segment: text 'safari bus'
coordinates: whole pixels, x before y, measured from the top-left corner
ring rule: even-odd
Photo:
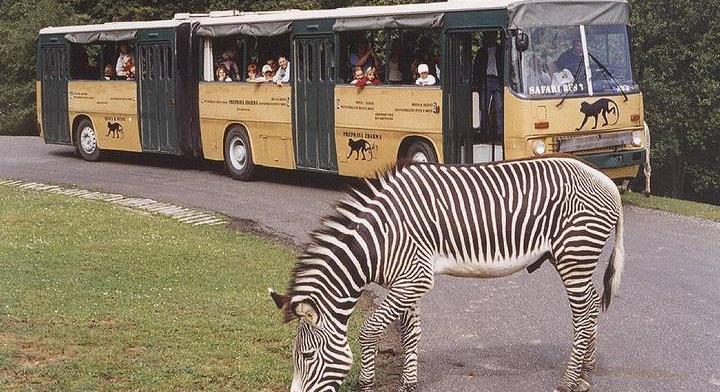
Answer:
[[[329,172],[352,176],[369,176],[400,159],[454,163],[478,163],[562,153],[578,155],[617,180],[635,177],[646,158],[647,135],[643,127],[643,99],[632,73],[628,20],[629,8],[625,1],[605,0],[576,2],[528,0],[521,1],[491,0],[302,11],[298,10],[252,13],[226,11],[203,14],[180,14],[168,21],[107,23],[99,25],[42,28],[38,41],[37,94],[38,126],[46,143],[74,145],[83,159],[98,160],[104,150],[147,152],[196,156],[223,162],[234,179],[251,179],[257,166]]]

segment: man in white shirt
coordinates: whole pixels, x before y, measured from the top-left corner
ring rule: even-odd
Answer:
[[[278,60],[279,67],[273,79],[276,84],[281,85],[290,81],[290,64],[285,56],[280,56]]]

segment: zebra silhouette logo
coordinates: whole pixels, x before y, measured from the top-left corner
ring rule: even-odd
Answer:
[[[360,153],[362,155],[362,160],[366,160],[369,161],[373,160],[373,150],[377,150],[377,145],[371,143],[364,139],[352,140],[354,139],[350,138],[348,143],[350,150],[348,155],[345,159],[349,159],[354,151],[356,154],[355,160],[359,160]],[[365,153],[368,152],[369,160]]]
[[[604,122],[603,127],[608,125],[615,125],[619,119],[619,109],[616,103],[610,99],[602,98],[591,104],[587,102],[581,102],[580,112],[585,116],[580,127],[576,128],[576,131],[581,130],[585,125],[587,121],[590,117],[594,117],[595,122],[592,129],[597,129],[598,116],[602,115]],[[611,124],[608,123],[608,113],[610,113],[612,122]]]
[[[111,138],[116,138],[123,139],[124,137],[124,133],[122,125],[116,122],[112,123],[113,122],[108,122],[107,125],[108,129],[106,134],[106,138],[112,134]]]

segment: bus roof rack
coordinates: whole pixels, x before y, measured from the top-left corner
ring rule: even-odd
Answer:
[[[203,17],[207,17],[210,15],[207,13],[175,13],[173,19],[176,20],[186,20],[198,18]]]
[[[209,17],[221,17],[240,16],[244,14],[245,13],[238,10],[221,10],[219,11],[212,11],[209,13]]]

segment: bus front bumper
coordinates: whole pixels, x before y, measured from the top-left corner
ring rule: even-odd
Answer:
[[[586,155],[576,155],[580,158],[586,161],[609,176],[614,179],[621,178],[632,178],[636,177],[640,166],[645,163],[646,155],[646,150],[638,150],[617,152]]]

